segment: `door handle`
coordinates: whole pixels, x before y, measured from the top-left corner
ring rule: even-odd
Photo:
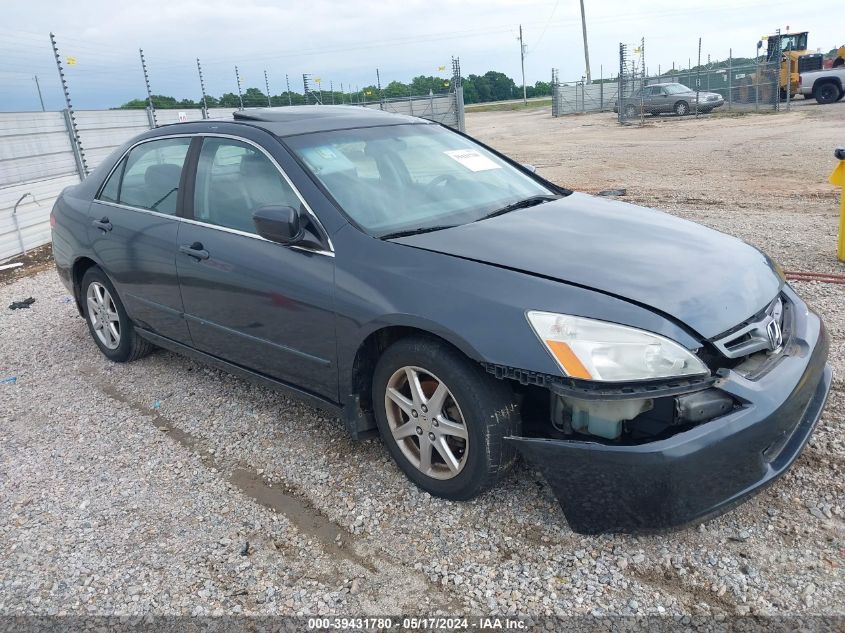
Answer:
[[[204,260],[209,258],[209,254],[207,250],[204,249],[202,244],[198,242],[195,242],[189,245],[182,245],[178,248],[180,252],[198,260]]]
[[[92,221],[92,225],[97,228],[105,232],[109,232],[114,228],[108,217],[104,217],[99,220]]]

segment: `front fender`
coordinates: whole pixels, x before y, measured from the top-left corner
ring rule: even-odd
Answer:
[[[443,338],[475,361],[549,375],[561,375],[556,363],[535,335],[526,318],[527,310],[540,310],[585,316],[645,329],[668,337],[691,349],[697,349],[701,344],[686,328],[646,308],[600,292],[505,268],[370,237],[349,225],[334,235],[336,246],[336,297],[339,384],[341,400],[352,392],[354,361],[358,350],[369,335],[381,328],[393,326],[413,327]]]

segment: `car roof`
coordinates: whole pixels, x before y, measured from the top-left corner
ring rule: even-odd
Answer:
[[[416,117],[386,112],[379,109],[348,105],[308,105],[267,108],[251,108],[234,112],[233,116],[234,122],[245,123],[266,129],[273,134],[280,137],[334,130],[406,124],[428,124],[432,122]]]

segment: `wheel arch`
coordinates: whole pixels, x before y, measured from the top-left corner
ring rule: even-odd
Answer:
[[[83,316],[83,311],[81,293],[81,288],[82,280],[86,272],[91,268],[96,266],[102,268],[99,263],[87,256],[81,256],[74,261],[71,270],[71,277],[73,288],[73,293],[75,302],[80,315]]]
[[[371,394],[374,368],[382,353],[394,343],[404,338],[419,337],[431,339],[449,346],[471,360],[481,363],[483,358],[466,340],[451,332],[445,331],[435,324],[423,323],[398,317],[390,323],[383,323],[369,330],[360,341],[349,365],[346,384],[341,386],[344,397],[345,423],[353,438],[365,437],[376,431],[376,425],[373,413]]]

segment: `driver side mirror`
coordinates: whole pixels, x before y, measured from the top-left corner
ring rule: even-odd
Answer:
[[[298,211],[292,207],[280,205],[266,205],[255,210],[252,216],[258,235],[268,240],[282,244],[289,244],[299,241],[302,237],[304,232]]]

